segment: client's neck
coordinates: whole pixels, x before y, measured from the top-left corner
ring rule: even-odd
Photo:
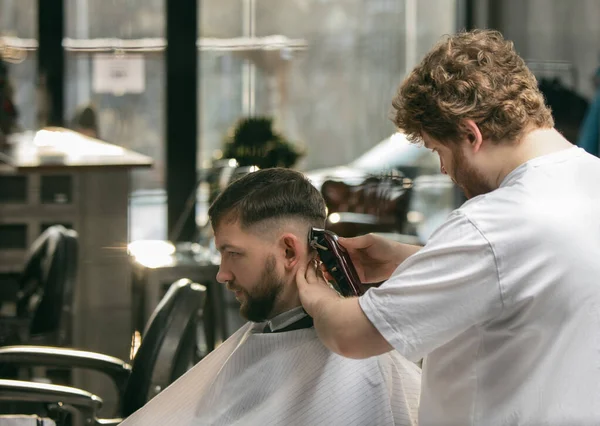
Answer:
[[[283,287],[277,298],[274,308],[269,316],[269,319],[298,307],[302,306],[296,284],[295,280],[292,282],[287,282]]]
[[[292,310],[298,308],[302,306],[299,299],[297,303],[292,303],[283,305],[279,305],[275,308],[273,310],[269,316],[268,320],[270,320],[274,318],[279,315],[283,314]]]

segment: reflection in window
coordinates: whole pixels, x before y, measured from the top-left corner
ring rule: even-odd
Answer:
[[[130,0],[126,1],[108,0],[66,0],[65,6],[66,10],[66,37],[73,38],[99,38],[114,37],[128,39],[151,37],[163,37],[165,28],[164,0]]]
[[[307,169],[349,162],[395,131],[389,117],[392,99],[408,68],[414,66],[405,61],[418,59],[442,34],[454,31],[455,2],[443,0],[291,0],[284,2],[277,0],[246,0],[231,16],[241,20],[229,22],[227,27],[232,37],[241,35],[261,38],[280,35],[292,40],[302,40],[307,46],[302,50],[276,49],[243,55],[223,52],[218,61],[203,52],[201,62],[201,128],[200,150],[205,161],[219,146],[224,134],[234,122],[236,113],[274,116],[278,126],[291,141],[298,141],[306,147],[307,155],[299,167]],[[203,13],[219,10],[220,2],[215,0],[203,1]],[[203,36],[212,36],[210,30],[217,30],[213,21],[211,29],[202,28]],[[246,108],[245,97],[249,89],[252,102],[251,108]],[[445,18],[431,17],[426,10],[435,10]],[[235,71],[219,68],[228,63],[235,64]],[[232,94],[236,88],[241,91],[241,96]],[[219,36],[230,35],[225,31],[220,31]],[[250,69],[242,64],[251,63]]]
[[[199,99],[200,105],[199,146],[198,152],[200,159],[199,167],[210,167],[210,160],[221,147],[225,135],[243,112],[243,61],[228,52],[202,51],[199,56]]]
[[[66,57],[66,96],[65,121],[70,127],[91,132],[106,141],[151,156],[155,166],[146,170],[133,170],[132,175],[132,191],[162,189],[164,185],[164,96],[165,76],[163,52],[144,52],[137,55],[75,52],[68,49]],[[96,42],[100,39],[118,38],[127,40],[148,38],[159,40],[164,37],[165,17],[163,0],[131,0],[126,2],[99,0],[66,0],[66,35],[70,46],[77,46],[83,41]],[[127,89],[112,92],[106,88],[120,80],[126,82],[128,72],[136,73]],[[97,75],[105,71],[104,80]],[[114,72],[118,65],[120,74]]]
[[[163,54],[143,55],[144,75],[144,91],[140,93],[99,93],[94,90],[92,67],[94,55],[80,54],[67,54],[66,71],[66,121],[70,127],[81,129],[86,122],[82,114],[87,106],[91,107],[96,115],[98,136],[103,140],[152,157],[155,165],[149,170],[132,170],[132,191],[164,188],[164,65]],[[94,122],[88,119],[87,123]]]
[[[267,31],[306,39],[308,49],[290,60],[285,69],[275,71],[280,86],[286,86],[279,106],[280,124],[292,140],[300,140],[306,144],[308,153],[304,166],[310,168],[348,162],[377,142],[393,132],[393,127],[388,118],[390,100],[405,71],[404,55],[405,43],[404,1],[370,1],[362,0],[290,2],[283,6],[275,0],[257,2],[257,31],[261,36]],[[264,114],[277,114],[272,103],[257,101]],[[258,72],[258,81],[273,79],[273,73],[262,68]],[[258,82],[258,88],[270,85]],[[265,89],[262,96],[272,96]],[[270,84],[272,91],[277,86]]]
[[[9,80],[14,91],[13,96],[13,101],[19,113],[17,124],[21,129],[34,129],[37,123],[36,110],[37,60],[37,56],[34,51],[7,49],[2,47],[3,43],[0,39],[0,54],[8,65],[8,72]],[[0,37],[18,38],[26,44],[34,43],[37,36],[37,0],[1,0],[0,5]]]
[[[13,100],[18,112],[17,123],[18,128],[28,130],[33,130],[37,128],[37,114],[36,110],[37,100],[37,57],[36,52],[21,52],[26,56],[18,62],[9,62],[7,67],[9,79],[14,91]]]
[[[38,31],[37,24],[37,9],[38,0],[2,0],[0,3],[0,35],[16,37],[28,39],[36,39]]]

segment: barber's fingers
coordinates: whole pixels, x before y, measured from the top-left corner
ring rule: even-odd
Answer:
[[[326,270],[323,265],[321,261],[317,260],[316,260],[313,267],[310,266],[310,264],[308,269],[313,271],[311,275],[312,276],[314,276],[314,281],[317,282],[324,284],[328,286],[328,280],[327,280],[325,272]]]
[[[298,269],[296,275],[296,279],[299,289],[305,288],[306,286],[318,284],[321,280],[324,284],[326,282],[320,269],[320,263],[315,260],[311,260],[305,265],[301,265]]]
[[[296,279],[297,285],[299,288],[307,285],[306,278],[307,265],[300,265],[296,273]]]
[[[332,275],[329,272],[323,263],[322,262],[319,266],[320,270],[324,277],[326,281],[332,281],[334,280]]]
[[[369,247],[373,244],[375,239],[372,234],[367,234],[359,236],[348,238],[338,237],[338,242],[347,249],[351,249],[358,250],[365,249]]]
[[[315,260],[311,260],[307,266],[307,268],[305,276],[308,283],[316,283],[317,281],[317,266],[318,262],[315,258]]]

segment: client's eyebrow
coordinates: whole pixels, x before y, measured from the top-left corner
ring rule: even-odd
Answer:
[[[227,244],[227,243],[218,247],[218,251],[221,252],[228,250],[241,251],[241,248],[231,244]]]

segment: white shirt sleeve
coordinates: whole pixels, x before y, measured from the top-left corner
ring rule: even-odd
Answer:
[[[463,213],[456,211],[448,219],[431,237],[425,247],[402,263],[387,281],[378,288],[371,288],[359,299],[360,305],[367,317],[390,344],[407,358],[415,361],[448,342],[469,328],[494,317],[502,311],[503,303],[497,266],[493,249],[485,237]]]

